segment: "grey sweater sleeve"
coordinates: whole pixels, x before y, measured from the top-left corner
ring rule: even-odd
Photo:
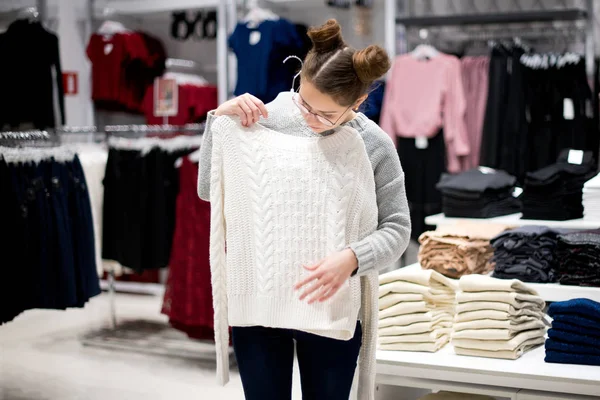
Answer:
[[[398,260],[407,248],[410,239],[411,225],[409,209],[405,189],[405,177],[395,147],[391,139],[383,130],[373,123],[368,125],[365,130],[361,133],[373,168],[376,187],[376,197],[378,208],[378,227],[376,231],[362,240],[354,243],[349,246],[355,253],[358,261],[358,275],[362,275],[374,269],[381,269],[390,265]]]
[[[198,178],[198,196],[205,201],[210,201],[210,183],[211,169],[212,147],[212,135],[211,126],[213,121],[217,118],[214,114],[214,111],[210,111],[207,116],[206,126],[204,131],[202,145],[200,151],[199,171]]]

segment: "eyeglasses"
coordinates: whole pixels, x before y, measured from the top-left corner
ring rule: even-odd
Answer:
[[[302,114],[307,115],[309,114],[313,116],[323,125],[328,127],[332,127],[336,125],[345,114],[351,107],[350,105],[340,116],[335,122],[330,121],[330,120],[323,116],[315,113],[308,109],[307,106],[308,106],[299,93],[300,92],[295,92],[292,98],[294,103],[298,107]]]

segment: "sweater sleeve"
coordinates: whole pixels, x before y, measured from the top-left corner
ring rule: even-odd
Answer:
[[[380,128],[389,135],[395,147],[396,144],[396,136],[394,120],[394,103],[396,100],[395,96],[394,81],[395,77],[399,75],[398,69],[399,67],[399,63],[395,62],[390,72],[387,82],[384,94],[381,112],[380,123]]]
[[[208,113],[206,123],[202,144],[200,151],[199,171],[198,178],[198,196],[205,201],[211,201],[210,195],[211,183],[211,171],[212,149],[213,136],[212,131],[212,125],[216,117],[213,110]]]
[[[226,224],[224,215],[223,178],[223,166],[222,147],[220,142],[221,138],[217,135],[217,139],[212,147],[212,167],[210,175],[211,224],[210,245],[210,259],[211,281],[213,297],[215,342],[217,367],[217,380],[219,384],[224,385],[229,381],[229,339],[226,264],[226,251],[225,247],[226,235]]]
[[[386,267],[397,261],[407,248],[410,239],[411,225],[409,209],[405,189],[405,178],[399,159],[392,141],[374,125],[375,130],[364,138],[368,154],[373,167],[376,189],[376,198],[378,209],[378,226],[375,232],[363,239],[350,245],[358,260],[358,275],[362,276],[374,270]]]
[[[459,60],[454,58],[449,61],[447,81],[447,88],[443,105],[444,133],[447,148],[448,168],[449,172],[453,173],[460,172],[461,167],[460,158],[470,154],[470,149],[465,121],[466,107],[466,103]]]

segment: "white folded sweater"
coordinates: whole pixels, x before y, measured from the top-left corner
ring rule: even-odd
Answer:
[[[524,302],[516,302],[511,303],[490,301],[471,301],[473,302],[460,303],[456,305],[456,313],[463,313],[472,311],[493,310],[509,313],[516,316],[525,315],[530,315],[530,313],[536,313],[542,312],[543,308],[536,303]]]
[[[417,270],[402,268],[383,274],[379,276],[379,284],[382,285],[393,282],[408,282],[417,284],[423,286],[434,288],[447,288],[453,291],[457,291],[457,283],[454,281],[433,270]]]
[[[524,305],[529,303],[542,309],[545,307],[545,302],[541,297],[534,295],[530,295],[513,292],[490,291],[488,292],[461,292],[457,293],[456,298],[458,304],[473,302],[496,302],[505,303],[513,305],[517,308],[524,308]]]
[[[464,322],[453,323],[453,329],[455,333],[463,331],[477,331],[481,330],[485,331],[490,330],[507,330],[511,332],[518,332],[533,329],[539,329],[545,327],[545,325],[543,321],[539,319],[531,319],[519,322],[513,321],[508,319],[504,320],[484,319],[479,320],[475,320]],[[470,337],[478,339],[480,337]]]
[[[402,326],[396,326],[396,325],[385,327],[380,327],[378,330],[378,335],[380,338],[384,336],[392,336],[409,335],[425,333],[431,332],[437,329],[444,329],[453,327],[451,321],[438,321],[434,322],[428,321]]]
[[[536,291],[517,279],[510,280],[506,280],[494,278],[484,275],[473,274],[471,275],[465,275],[461,277],[458,284],[461,291],[466,292],[484,292],[489,291],[512,292],[537,296],[539,294]]]
[[[434,323],[439,322],[452,322],[452,317],[450,313],[442,311],[432,311],[428,312],[422,313],[417,313],[402,315],[380,319],[377,327],[382,328],[390,326],[405,326],[417,323],[424,322],[430,322]]]
[[[485,328],[467,329],[457,330],[454,326],[453,328],[452,339],[466,339],[489,340],[510,340],[522,332],[530,330],[537,330],[545,328],[543,321],[532,321],[523,324],[510,326],[509,328]]]
[[[457,338],[452,340],[452,346],[470,349],[492,351],[513,351],[522,347],[525,342],[541,340],[543,342],[546,331],[545,329],[537,329],[535,330],[530,330],[521,332],[509,340],[489,340],[467,339],[463,339]]]
[[[444,335],[432,342],[426,342],[404,343],[400,342],[394,343],[379,343],[378,346],[379,350],[386,351],[402,351],[425,352],[436,352],[446,345],[449,341],[449,335]]]
[[[518,310],[510,306],[508,311],[500,311],[492,309],[483,309],[472,311],[467,311],[459,312],[455,315],[454,322],[457,323],[482,320],[490,320],[507,321],[516,324],[533,320],[540,320],[545,317],[543,311],[525,308]]]
[[[377,328],[378,294],[377,272],[373,271],[361,277],[353,277],[342,286],[333,298],[325,302],[311,304],[299,300],[294,285],[308,273],[303,266],[317,261],[376,231],[378,218],[373,171],[362,140],[356,129],[345,127],[328,137],[291,137],[255,124],[250,128],[243,128],[237,120],[222,115],[212,124],[213,141],[211,171],[211,243],[210,252],[217,359],[217,378],[222,384],[228,381],[228,326],[259,326],[295,329],[339,340],[348,340],[353,337],[360,310],[363,327],[363,343],[359,357],[359,398],[369,400],[374,398],[375,356]]]

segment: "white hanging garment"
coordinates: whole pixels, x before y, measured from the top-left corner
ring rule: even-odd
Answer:
[[[275,21],[281,18],[270,10],[259,7],[256,3],[256,0],[250,3],[249,11],[244,18],[243,22],[250,24],[258,25],[264,21],[271,20]]]
[[[162,78],[167,79],[172,79],[176,81],[178,85],[188,85],[205,86],[209,84],[209,83],[206,79],[199,75],[179,72],[166,72]]]

